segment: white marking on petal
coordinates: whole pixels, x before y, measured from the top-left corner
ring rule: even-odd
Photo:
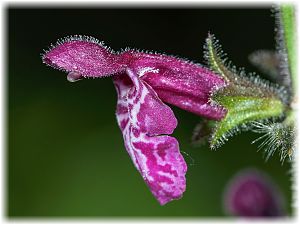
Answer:
[[[159,73],[159,69],[157,67],[156,69],[153,67],[144,67],[140,69],[139,69],[138,73],[139,77],[141,77],[145,74],[150,72],[155,73]]]

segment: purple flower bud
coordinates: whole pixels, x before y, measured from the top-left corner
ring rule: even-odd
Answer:
[[[267,175],[263,174],[263,172],[253,169],[248,169],[240,172],[230,181],[225,191],[224,196],[224,208],[226,212],[230,215],[244,217],[277,217],[285,215],[284,206],[284,199],[281,193],[276,186],[270,179]]]
[[[75,36],[66,38],[44,54],[42,58],[44,63],[55,68],[68,72],[67,79],[72,82],[87,77],[102,77],[112,75],[118,95],[117,108],[116,114],[119,126],[122,132],[126,149],[136,167],[141,174],[149,188],[161,205],[181,197],[186,187],[185,175],[187,167],[183,157],[180,152],[177,140],[173,137],[169,136],[177,126],[177,121],[170,107],[163,103],[164,101],[199,115],[218,120],[225,116],[226,110],[219,106],[213,105],[209,102],[210,95],[215,90],[225,85],[224,80],[209,70],[197,64],[194,64],[178,58],[160,54],[143,53],[132,50],[126,50],[120,53],[115,53],[94,38],[83,36]]]

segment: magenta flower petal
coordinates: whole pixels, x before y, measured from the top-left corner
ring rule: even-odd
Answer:
[[[212,105],[209,101],[211,93],[218,88],[225,86],[225,83],[223,79],[212,72],[208,69],[196,64],[177,58],[165,55],[134,52],[124,52],[123,55],[127,58],[130,53],[134,59],[128,67],[135,69],[140,77],[154,89],[158,95],[163,101],[179,107],[183,109],[205,117],[218,120],[224,117],[227,111],[221,106]]]
[[[57,45],[45,53],[42,58],[43,62],[55,68],[63,70],[67,72],[76,72],[84,76],[95,77],[99,77],[106,76],[125,71],[126,65],[125,58],[113,53],[100,42],[96,39],[90,37],[78,35],[79,36],[68,37],[60,41],[58,41]]]
[[[176,139],[162,134],[171,134],[177,125],[177,121],[171,109],[162,102],[152,88],[141,80],[134,71],[127,69],[127,73],[114,77],[114,81],[118,94],[117,115],[118,123],[122,131],[125,144],[127,150],[132,159],[134,164],[143,177],[153,194],[162,205],[174,199],[180,198],[185,190],[185,175],[187,167],[183,157],[180,153],[178,143]]]

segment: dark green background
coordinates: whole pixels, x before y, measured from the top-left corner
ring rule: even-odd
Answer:
[[[233,138],[224,146],[216,151],[209,150],[207,146],[195,148],[190,145],[190,138],[194,127],[200,119],[196,116],[173,107],[179,124],[173,135],[179,140],[181,150],[185,152],[184,156],[189,165],[187,176],[187,189],[182,199],[161,207],[148,189],[126,153],[121,134],[115,119],[116,94],[111,78],[97,79],[88,79],[75,83],[67,82],[66,75],[41,64],[40,53],[59,38],[73,34],[83,34],[93,36],[106,42],[106,44],[116,50],[127,47],[163,52],[203,63],[202,47],[208,31],[214,33],[235,65],[245,67],[248,72],[256,70],[248,62],[247,55],[257,49],[265,48],[270,49],[274,48],[274,19],[269,8],[168,8],[101,8],[97,6],[84,9],[75,8],[71,9],[9,7],[6,12],[8,25],[7,40],[8,68],[7,72],[8,97],[7,200],[7,216],[12,217],[55,217],[156,216],[163,217],[170,216],[219,217],[224,215],[222,207],[222,193],[227,181],[241,169],[251,167],[263,170],[271,176],[281,189],[287,201],[287,209],[291,214],[291,184],[289,172],[290,166],[287,162],[281,165],[277,156],[265,163],[261,152],[257,152],[257,146],[249,143],[258,136],[251,133],[244,133]]]

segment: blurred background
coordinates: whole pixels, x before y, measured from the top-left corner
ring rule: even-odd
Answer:
[[[201,118],[172,106],[179,123],[173,135],[180,141],[180,148],[189,166],[187,176],[187,188],[182,199],[160,206],[149,190],[126,152],[121,134],[115,118],[116,94],[111,78],[97,79],[87,79],[74,83],[67,82],[65,74],[42,64],[40,54],[59,38],[69,35],[78,34],[90,35],[104,41],[109,46],[116,50],[127,47],[161,52],[187,58],[196,62],[203,62],[203,45],[209,31],[216,35],[229,57],[236,66],[243,66],[249,73],[257,70],[248,63],[248,55],[256,49],[274,49],[274,19],[271,15],[271,7],[213,8],[196,6],[192,8],[111,8],[98,6],[87,8],[31,8],[7,6],[8,71],[6,75],[8,99],[7,183],[6,213],[8,217],[158,217],[221,217],[226,216],[223,209],[223,193],[227,183],[239,170],[249,167],[259,169],[269,175],[278,186],[287,202],[285,206],[288,215],[292,215],[290,165],[287,161],[282,165],[277,154],[266,163],[261,152],[257,152],[257,144],[249,144],[259,136],[252,133],[243,133],[232,138],[222,147],[216,151],[209,150],[208,146],[193,147],[190,140],[194,128]]]

